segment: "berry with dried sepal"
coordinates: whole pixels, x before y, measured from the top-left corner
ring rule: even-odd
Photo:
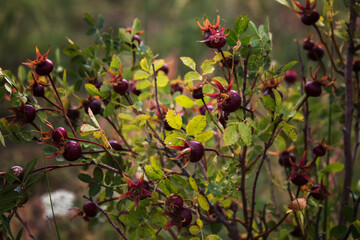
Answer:
[[[13,166],[12,168],[11,166],[12,173],[21,181],[22,181],[24,174],[24,168],[20,166]]]
[[[159,69],[157,70],[159,71],[163,71],[167,76],[169,72],[169,68],[167,63],[163,63],[165,64]]]
[[[119,142],[115,140],[110,140],[109,143],[113,149],[117,151],[121,151],[124,150]]]
[[[187,166],[189,162],[197,162],[201,160],[204,155],[204,149],[203,144],[195,140],[187,142],[186,140],[179,138],[183,142],[183,146],[180,146],[174,145],[170,147],[174,149],[181,151],[179,155],[176,157],[172,159],[177,160],[183,160],[185,161],[185,165],[183,167]]]
[[[264,96],[268,95],[273,99],[275,100],[275,95],[273,91],[274,88],[280,95],[282,99],[283,98],[283,94],[282,93],[278,88],[278,87],[283,80],[284,80],[285,76],[284,74],[280,80],[279,79],[275,77],[271,77],[271,79],[263,82],[264,87],[263,92],[264,90]]]
[[[328,74],[327,74],[319,79],[318,77],[318,73],[319,67],[318,67],[315,72],[315,75],[312,74],[311,67],[310,70],[310,75],[313,80],[312,81],[308,81],[305,85],[305,93],[309,96],[313,97],[317,97],[321,95],[322,91],[322,86],[327,86],[331,85],[334,81],[333,81],[326,83],[324,82],[327,81],[329,77]]]
[[[202,115],[206,115],[206,113],[207,111],[205,106],[201,106],[199,109],[200,114]],[[207,107],[210,112],[210,113],[214,110],[216,109],[211,105],[207,105]]]
[[[312,50],[315,45],[315,43],[311,38],[311,36],[309,36],[309,37],[303,40],[303,48],[304,50],[308,50],[308,51]]]
[[[312,182],[310,178],[310,172],[312,169],[314,165],[314,162],[310,163],[312,164],[305,165],[306,163],[306,153],[305,151],[298,165],[296,164],[290,159],[289,160],[292,167],[293,168],[291,174],[290,179],[295,185],[300,186],[307,184],[308,182]]]
[[[320,184],[316,184],[312,186],[311,191],[309,195],[310,196],[317,200],[324,200],[326,197],[331,196],[329,197],[334,197],[334,195],[329,193],[326,186],[323,183],[323,176]]]
[[[143,178],[144,178],[144,174],[139,178],[141,179],[136,179],[132,182],[128,177],[123,174],[123,176],[127,182],[128,186],[128,191],[117,198],[119,199],[128,198],[134,201],[134,212],[137,209],[139,201],[145,198],[146,197],[153,195],[152,194],[149,190],[151,189],[150,188],[148,184]]]
[[[84,105],[84,109],[87,114],[88,114],[88,109],[90,108],[94,115],[99,114],[101,111],[101,101],[97,99],[92,99],[85,101],[83,105]]]
[[[166,209],[170,211],[171,212],[175,210],[178,210],[182,208],[184,203],[184,202],[181,196],[173,194],[170,194],[165,200],[165,205]]]
[[[94,203],[90,201],[83,203],[83,213],[84,213],[86,217],[95,217],[97,215],[98,209]]]
[[[320,18],[320,16],[319,12],[315,9],[316,5],[316,0],[315,1],[315,2],[312,7],[310,1],[311,0],[307,0],[305,6],[303,6],[298,2],[295,0],[293,0],[294,4],[300,9],[299,11],[293,10],[301,16],[301,20],[303,24],[308,25],[312,25],[316,23]]]
[[[172,81],[170,85],[171,85],[171,92],[172,96],[175,92],[180,92],[181,94],[183,93],[183,89],[184,89],[181,81]]]
[[[297,72],[294,70],[287,70],[285,73],[284,79],[286,83],[287,82],[289,84],[294,84],[297,80]]]
[[[45,90],[43,85],[41,84],[37,84],[35,81],[35,83],[32,87],[32,92],[34,96],[39,97],[44,97],[44,94]]]
[[[48,51],[43,55],[42,56],[37,46],[36,47],[36,55],[37,59],[35,60],[27,60],[30,61],[22,64],[28,65],[34,68],[36,73],[41,76],[45,76],[51,73],[53,69],[54,66],[51,60],[47,59],[48,54],[49,52],[49,48]]]
[[[63,156],[66,160],[71,161],[75,161],[80,158],[82,154],[82,150],[81,146],[78,142],[74,141],[68,141],[65,146],[63,154]]]
[[[176,226],[178,230],[178,235],[180,234],[182,227],[186,227],[189,226],[192,220],[192,214],[190,208],[186,207],[182,207],[181,209],[173,211],[172,213],[166,212],[164,213],[171,218],[171,219],[164,228],[164,230],[169,230],[172,226]]]
[[[63,127],[57,127],[59,128],[55,129],[52,135],[52,138],[55,143],[58,144],[65,141],[68,137],[67,132]]]
[[[322,45],[323,44],[315,44],[312,49],[307,52],[307,56],[310,60],[317,61],[321,59],[324,55],[324,49]]]
[[[23,126],[28,123],[32,123],[35,120],[36,116],[36,111],[35,107],[29,104],[24,104],[22,100],[20,100],[21,104],[21,106],[19,107],[10,108],[15,114],[15,115],[14,119],[10,122],[10,126],[11,124],[15,124],[16,122],[20,122],[22,126]]]

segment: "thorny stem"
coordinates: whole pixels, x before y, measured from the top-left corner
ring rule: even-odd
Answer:
[[[60,97],[56,87],[53,79],[49,73],[48,75],[47,75],[55,92],[58,102],[60,105],[62,112],[63,110],[63,115],[65,119],[70,127],[72,132],[77,139],[78,137],[78,135],[73,126],[71,122],[66,113],[66,111],[63,103]]]
[[[115,224],[111,219],[107,213],[94,201],[93,200],[92,198],[85,195],[83,195],[83,198],[87,199],[93,203],[105,216],[110,223],[119,234],[121,235],[124,240],[127,240],[126,236],[122,233],[120,229]]]
[[[161,110],[158,98],[157,81],[157,73],[156,73],[154,64],[152,64],[153,71],[154,73],[155,89],[155,98],[157,107],[161,121],[161,126],[160,130],[162,130],[164,139],[166,138],[166,136],[164,126],[164,121],[165,121],[163,116]]]
[[[60,110],[62,110],[62,108],[58,105],[53,102],[45,96],[42,97],[49,103]]]
[[[331,53],[328,46],[327,42],[325,42],[319,29],[314,23],[313,25],[314,27],[317,32],[321,42],[325,47],[326,51],[328,55],[332,65],[335,71],[341,75],[344,76],[344,75],[343,71],[339,70],[336,65],[336,63],[335,63]]]
[[[28,227],[26,221],[25,223],[16,211],[15,214],[18,219],[25,228],[29,235],[33,240],[36,240],[36,238],[32,233],[30,229]]]
[[[350,0],[350,22],[348,25],[348,32],[350,39],[347,50],[346,62],[344,78],[345,78],[345,122],[343,131],[344,133],[343,139],[344,143],[345,170],[345,177],[343,187],[343,192],[341,202],[340,215],[339,220],[340,224],[345,222],[343,210],[344,206],[349,203],[349,195],[352,181],[353,171],[352,149],[351,137],[353,105],[353,91],[352,70],[352,66],[354,55],[354,44],[352,38],[356,28],[356,21],[357,15],[354,9],[355,0]]]
[[[249,229],[247,237],[247,239],[250,239],[252,236],[253,225],[252,224],[254,218],[255,206],[255,199],[257,183],[260,173],[262,166],[267,156],[267,151],[270,147],[271,146],[273,141],[276,136],[276,130],[281,121],[282,121],[283,115],[281,114],[278,119],[274,126],[274,128],[268,141],[264,144],[264,148],[262,156],[262,159],[260,163],[256,173],[255,178],[253,185],[252,193],[251,206],[251,212],[249,224]]]
[[[106,147],[99,143],[87,140],[75,138],[68,137],[69,140],[71,140],[83,142],[94,144],[98,146],[99,146],[105,150],[105,151],[110,157],[114,164],[115,164],[119,171],[119,173],[122,173],[123,171],[119,163],[114,157],[108,150]]]

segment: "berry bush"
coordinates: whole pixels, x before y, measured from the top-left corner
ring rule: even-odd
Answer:
[[[66,171],[70,168],[79,168],[78,178],[72,180],[86,183],[88,188],[78,195],[84,204],[72,208],[75,212],[72,218],[81,217],[94,227],[108,224],[124,239],[294,239],[360,238],[360,223],[358,212],[360,197],[359,178],[356,174],[359,142],[360,98],[358,53],[360,41],[356,23],[360,9],[359,3],[354,0],[344,1],[348,8],[348,19],[340,19],[332,1],[296,1],[276,0],[295,13],[303,24],[304,39],[295,39],[298,58],[286,64],[278,64],[272,58],[273,41],[268,18],[259,27],[245,15],[238,16],[230,28],[224,25],[219,13],[214,21],[207,18],[197,21],[199,28],[199,41],[190,43],[209,50],[208,59],[198,60],[185,55],[179,59],[187,68],[186,75],[171,79],[172,63],[160,58],[142,39],[143,30],[137,18],[129,28],[103,30],[103,17],[95,19],[85,13],[85,20],[89,25],[88,35],[95,38],[93,45],[82,47],[67,37],[67,46],[62,52],[70,57],[71,68],[67,69],[48,58],[50,48],[43,55],[36,46],[36,60],[26,60],[16,76],[8,70],[0,69],[0,102],[8,111],[0,120],[0,140],[3,146],[9,140],[19,145],[25,142],[43,145],[44,162],[30,156],[26,166],[16,166],[0,171],[0,239],[19,239],[26,234],[36,239],[17,212],[19,208],[26,207],[34,186],[45,180],[52,171]],[[11,226],[14,218],[20,219],[26,229],[14,234]],[[57,229],[59,240],[62,229]]]

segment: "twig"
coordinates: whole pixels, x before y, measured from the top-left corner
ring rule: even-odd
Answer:
[[[153,71],[154,73],[155,89],[155,99],[157,107],[161,121],[161,127],[160,129],[163,133],[164,140],[166,137],[166,135],[164,127],[164,121],[165,121],[163,116],[161,110],[158,98],[157,83],[157,74],[155,70],[154,64],[152,64]]]
[[[16,211],[15,214],[18,219],[25,228],[29,235],[33,240],[36,240],[36,238],[32,233],[30,229],[28,227],[26,223],[26,221],[25,223]]]
[[[289,212],[285,214],[273,227],[262,233],[256,236],[254,239],[259,239],[261,237],[265,237],[263,236],[267,235],[273,231],[280,225],[282,224],[282,223],[287,217],[290,213]]]
[[[85,195],[83,195],[83,198],[88,199],[90,201],[103,213],[110,223],[115,229],[122,237],[123,239],[127,240],[126,236],[121,232],[121,231],[115,224],[111,219],[107,213],[95,202],[94,202],[92,198]]]

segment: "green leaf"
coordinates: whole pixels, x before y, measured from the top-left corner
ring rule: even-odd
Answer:
[[[194,101],[188,97],[184,95],[180,95],[175,98],[176,103],[185,108],[192,108],[194,105]]]
[[[336,163],[333,163],[325,167],[322,171],[325,173],[333,173],[342,171],[344,168],[344,164],[338,162],[334,162]]]
[[[194,225],[190,227],[189,230],[190,234],[196,236],[194,235],[198,235],[201,231],[199,227],[195,225]]]
[[[28,162],[25,168],[25,170],[24,177],[22,178],[26,179],[29,174],[33,171],[36,163],[37,162],[37,158],[32,159],[29,163]]]
[[[360,233],[360,221],[358,220],[354,222],[353,221],[353,225],[359,235]]]
[[[145,57],[140,61],[140,65],[143,70],[147,72],[151,71],[150,70],[151,65],[149,61]]]
[[[151,116],[147,114],[140,114],[137,116],[136,117],[135,121],[137,122],[144,121],[150,119]]]
[[[120,58],[116,55],[114,54],[111,61],[110,66],[110,71],[113,71],[112,67],[113,68],[114,68],[120,71],[121,67],[121,62]],[[115,72],[112,73],[116,74]]]
[[[216,196],[220,196],[218,197],[222,196],[222,189],[221,185],[217,182],[210,182],[208,186],[208,188],[209,192]]]
[[[93,172],[93,176],[95,180],[96,181],[100,183],[103,181],[104,174],[103,173],[101,168],[99,167],[95,167]]]
[[[134,74],[134,80],[137,80],[148,79],[150,75],[149,73],[142,70],[137,70]]]
[[[180,58],[184,65],[188,66],[190,68],[195,71],[196,71],[196,65],[195,61],[191,58],[189,57],[180,57]]]
[[[94,84],[88,83],[86,85],[85,83],[85,88],[87,92],[93,96],[100,96],[100,92],[99,91]]]
[[[272,90],[274,94],[275,98],[275,103],[276,107],[275,112],[278,113],[280,112],[281,108],[281,104],[282,98],[278,91],[276,91],[278,90],[273,88]]]
[[[199,218],[196,220],[196,222],[200,229],[202,229],[204,225],[203,221]]]
[[[165,140],[165,144],[169,145],[170,146],[174,146],[172,145],[178,146],[182,146],[183,144],[181,140],[178,138],[182,138],[185,139],[186,137],[183,133],[177,132],[175,132],[171,134],[166,136]]]
[[[150,225],[151,225],[155,228],[162,228],[167,225],[167,220],[165,216],[161,213],[154,213],[153,215],[152,213],[148,219],[150,223]]]
[[[111,102],[108,104],[107,104],[105,108],[103,113],[103,117],[105,117],[105,118],[113,114],[115,109],[115,104]]]
[[[266,95],[262,97],[261,96],[261,101],[264,107],[269,110],[271,111],[275,111],[276,105],[275,106],[275,101],[272,99],[270,95]]]
[[[225,128],[224,134],[223,136],[225,145],[229,146],[230,145],[234,144],[234,143],[238,142],[239,138],[239,134],[236,126],[234,125],[230,125]]]
[[[249,22],[249,20],[247,16],[248,15],[242,15],[238,17],[235,22],[235,31],[238,36],[242,34],[247,30]]]
[[[226,38],[227,42],[229,46],[235,46],[237,45],[238,37],[235,31],[233,30],[232,29],[229,33],[229,34]]]
[[[0,87],[0,102],[3,100],[5,96],[7,91],[6,91],[5,87]]]
[[[222,240],[219,236],[215,234],[210,234],[212,235],[208,235],[205,240]]]
[[[189,71],[189,72],[185,74],[184,79],[185,79],[185,83],[189,83],[196,80],[202,80],[202,76],[198,73],[193,71]]]
[[[1,131],[0,132],[0,140],[1,144],[5,147],[5,141]]]
[[[239,122],[238,125],[240,136],[241,138],[247,146],[250,146],[252,142],[252,137],[251,128],[248,126],[243,122]]]
[[[196,183],[193,177],[191,177],[190,175],[189,180],[190,185],[195,192],[198,192],[198,188]]]
[[[199,193],[197,196],[197,201],[198,201],[201,208],[206,211],[209,211],[209,204],[205,197]]]
[[[203,72],[203,75],[209,74],[214,72],[215,68],[211,61],[210,60],[206,60],[202,63],[201,68]]]
[[[204,131],[204,132],[197,135],[196,134],[195,140],[201,142],[205,142],[209,140],[213,137],[214,133],[213,131]]]
[[[168,77],[163,71],[159,71],[157,77],[157,86],[159,87],[163,87],[167,86],[168,82],[169,82],[169,78]],[[155,86],[155,81],[154,84]]]
[[[293,126],[285,122],[281,122],[279,125],[279,127],[282,127],[283,132],[294,142],[296,142],[297,138],[297,135],[294,129],[295,129],[295,126]]]
[[[332,236],[340,239],[344,238],[347,231],[347,227],[346,226],[341,224],[341,225],[336,226],[331,229],[330,234]]]
[[[95,196],[100,192],[101,188],[99,184],[92,184],[89,189],[89,195],[93,197]]]
[[[284,66],[283,71],[284,72],[285,72],[290,69],[298,63],[298,61],[292,61],[290,62]]]
[[[132,115],[124,113],[120,113],[118,114],[118,118],[119,118],[126,121],[133,121],[134,117]]]
[[[99,29],[103,28],[104,23],[104,19],[100,14],[97,19],[97,28]]]
[[[182,125],[182,119],[180,115],[175,113],[175,111],[170,109],[169,111],[168,109],[166,116],[166,120],[171,127],[175,129],[181,129]]]
[[[153,157],[151,157],[151,165],[146,165],[145,168],[146,176],[147,176],[151,179],[156,181],[157,180],[161,180],[165,175],[162,170],[160,166],[157,163],[155,158]]]
[[[85,14],[84,19],[89,25],[94,26],[95,26],[95,23],[93,19],[90,14],[86,13]]]
[[[194,136],[199,134],[205,129],[206,125],[206,117],[202,115],[198,115],[194,117],[193,117],[188,124],[186,128],[186,131],[188,135],[192,135]]]
[[[140,20],[137,18],[136,17],[133,21],[132,29],[134,34],[135,34],[140,31]]]
[[[78,176],[79,180],[80,180],[86,183],[92,183],[93,181],[92,177],[90,175],[82,173],[81,172]]]
[[[136,89],[138,90],[142,90],[149,87],[150,85],[151,87],[151,82],[147,79],[143,79],[145,80],[138,80],[136,83]]]

